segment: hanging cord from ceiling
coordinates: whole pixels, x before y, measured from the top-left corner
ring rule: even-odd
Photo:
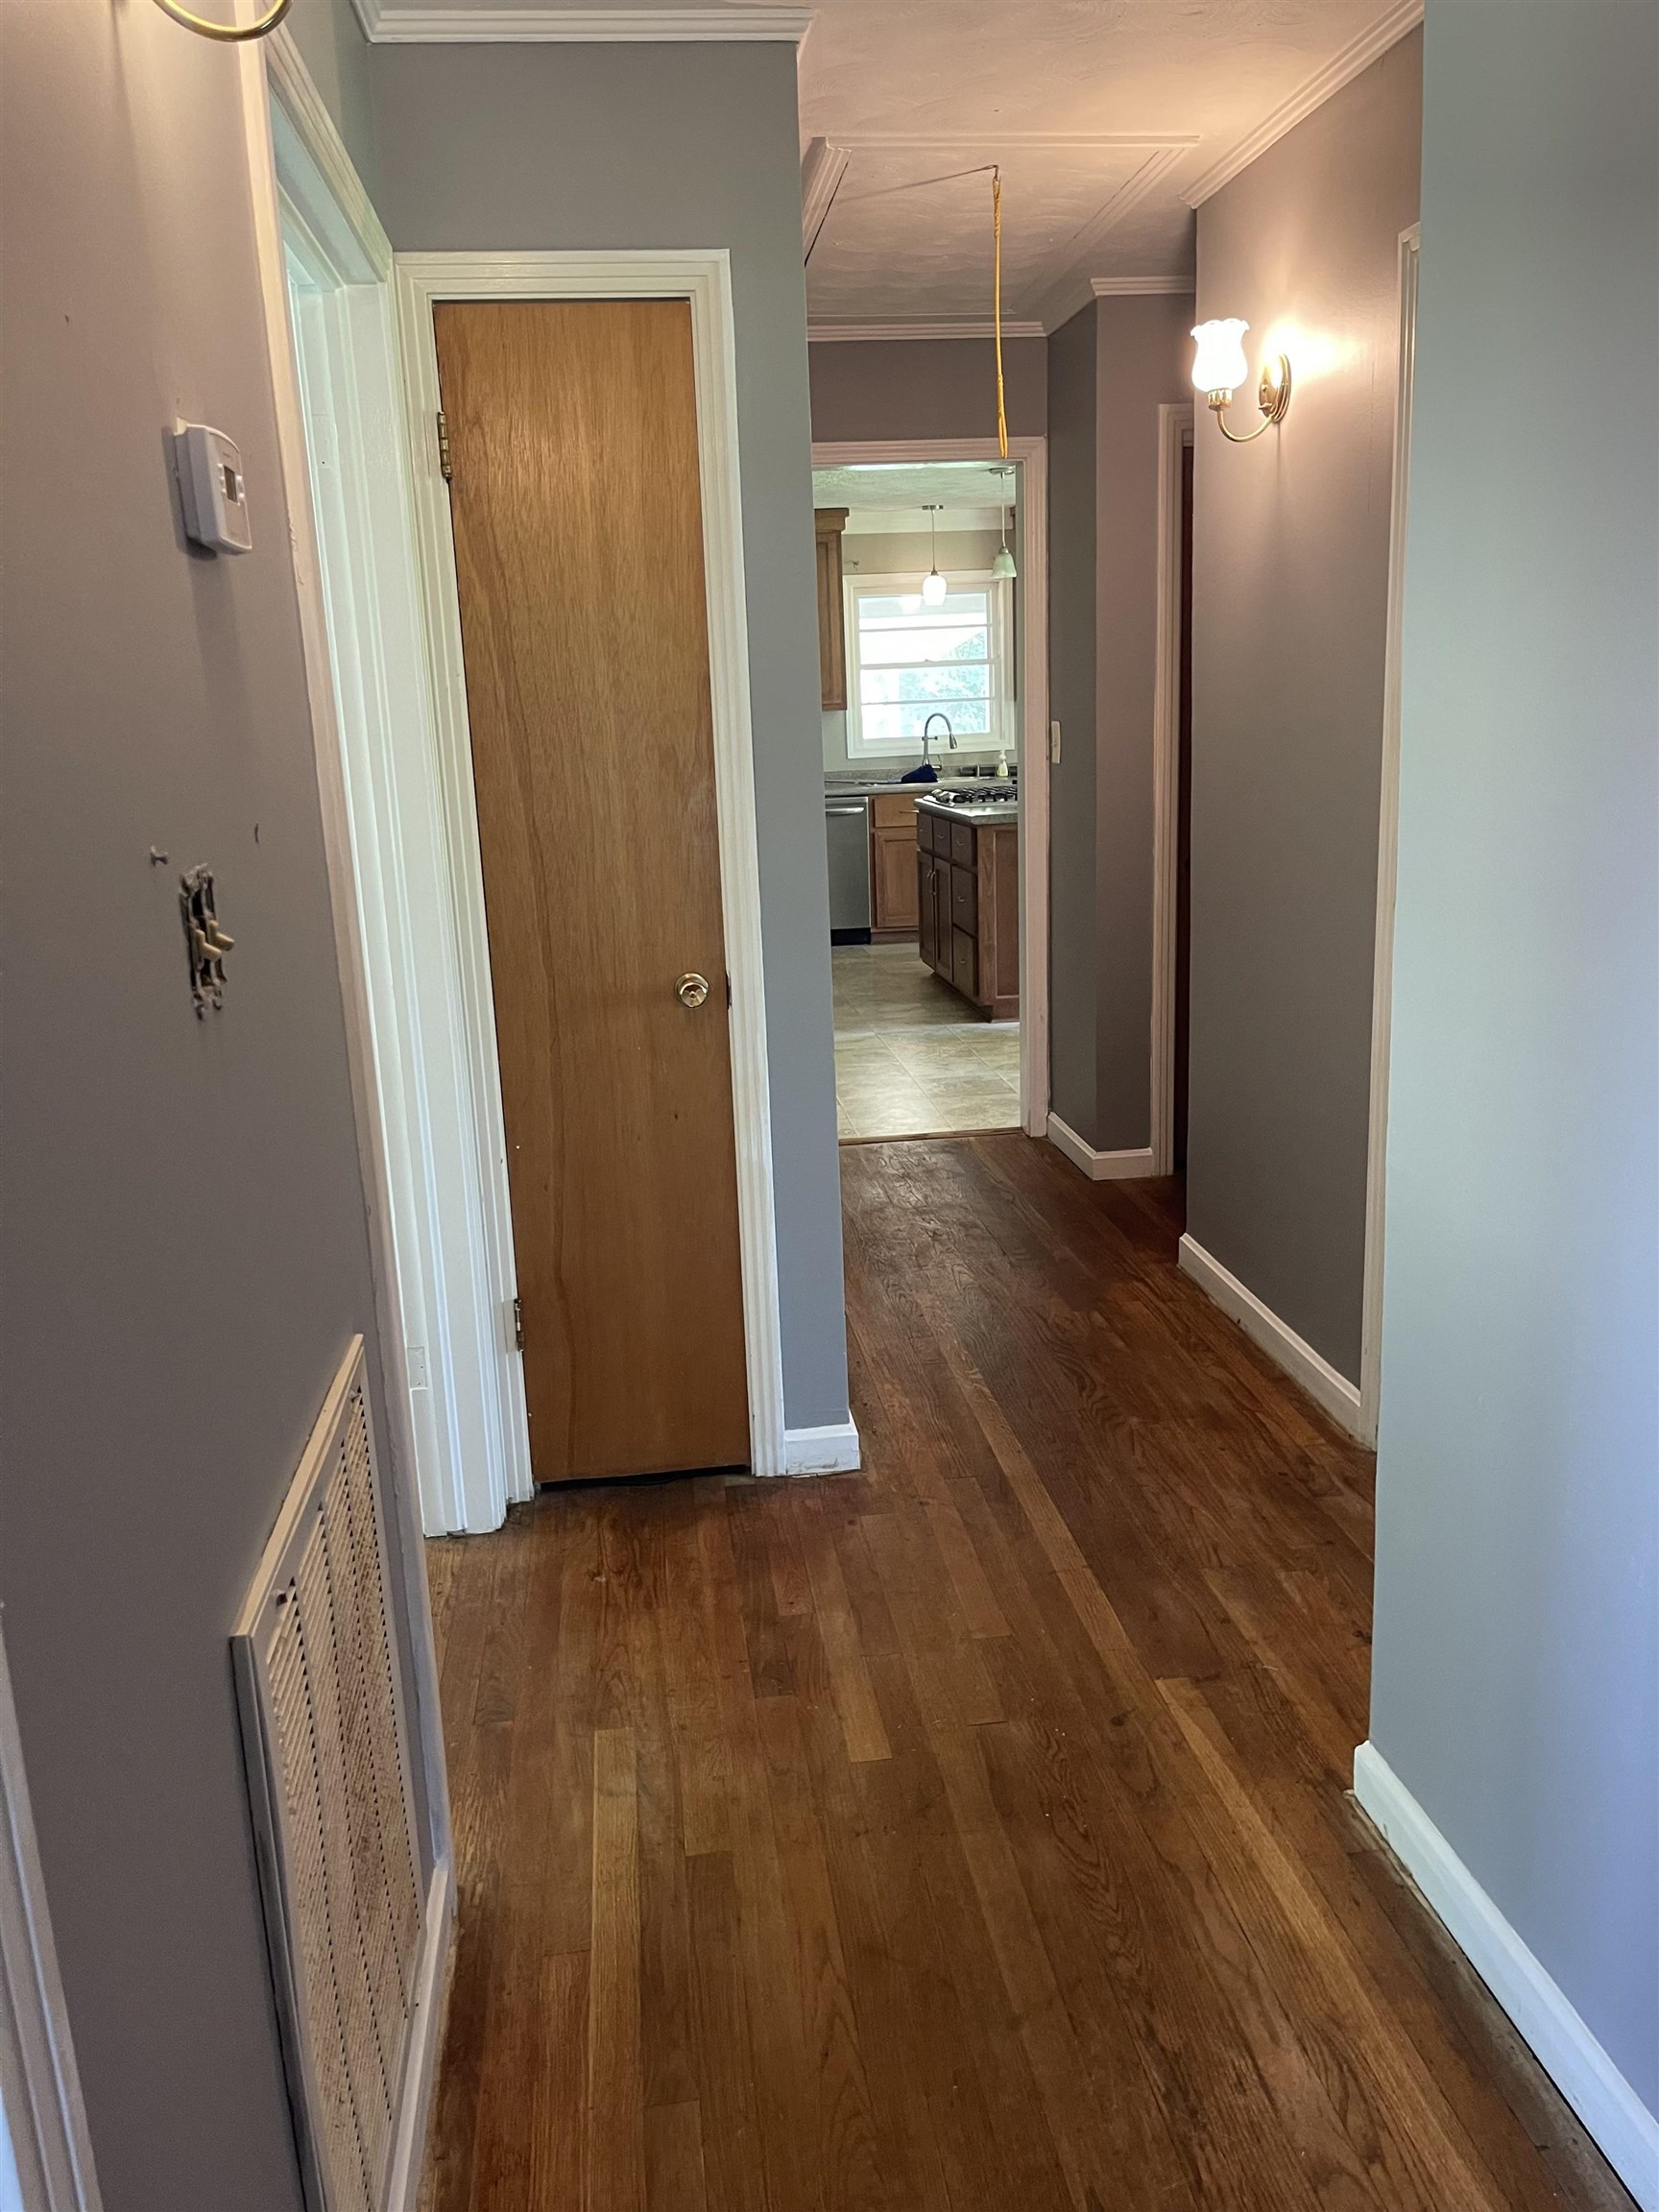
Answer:
[[[994,321],[998,431],[999,456],[1005,460],[1008,454],[1002,344],[1001,286],[1001,187],[999,166],[992,166],[992,186],[994,245]]]
[[[245,25],[228,24],[198,15],[181,5],[180,0],[156,0],[156,4],[171,19],[205,37],[224,42],[243,42],[264,36],[276,29],[289,12],[293,0],[277,0],[252,22]]]

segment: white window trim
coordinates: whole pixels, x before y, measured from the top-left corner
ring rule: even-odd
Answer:
[[[991,632],[991,666],[995,688],[993,729],[989,735],[958,735],[955,751],[977,756],[1015,751],[1019,709],[1012,685],[1012,592],[1007,580],[996,577],[989,569],[954,571],[947,581],[951,589],[986,589],[989,594]],[[878,574],[858,572],[843,576],[844,622],[848,666],[847,706],[847,751],[850,759],[912,757],[921,751],[921,738],[879,742],[867,741],[862,734],[857,608],[858,596],[913,595],[919,588],[915,573]]]

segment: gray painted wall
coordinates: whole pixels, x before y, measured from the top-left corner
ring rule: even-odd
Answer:
[[[1188,1212],[1190,1233],[1342,1374],[1358,1381],[1362,1295],[1374,939],[1397,326],[1398,234],[1417,220],[1422,39],[1413,32],[1198,210],[1198,317],[1246,316],[1253,364],[1275,332],[1293,362],[1294,395],[1286,424],[1244,448],[1227,445],[1200,405],[1195,450],[1190,1063]],[[1241,427],[1259,419],[1248,391],[1236,403]]]
[[[881,342],[818,342],[809,347],[812,436],[823,442],[996,437],[995,349],[991,340],[961,339]],[[1004,398],[1009,432],[1019,436],[1041,436],[1046,427],[1046,340],[1034,337],[1004,340]]]
[[[294,0],[285,24],[324,101],[333,117],[358,174],[373,199],[378,187],[378,161],[373,130],[368,47],[350,0]]]
[[[41,1852],[106,2212],[299,2212],[300,2199],[271,1996],[227,1638],[317,1409],[351,1334],[373,1328],[370,1271],[302,663],[246,177],[237,58],[140,7],[112,11],[101,0],[14,0],[0,12],[4,43],[4,591],[0,1121],[5,1255],[0,1372],[7,1466],[0,1520],[0,1592]],[[256,543],[250,557],[215,560],[184,549],[166,436],[178,415],[221,425],[241,443]],[[199,1022],[189,1001],[178,895],[181,867],[214,865],[223,920],[236,941],[225,1011]]]
[[[1659,14],[1648,0],[1443,0],[1429,11],[1416,411],[1406,622],[1372,1739],[1651,2109],[1659,2110],[1659,1445],[1655,1420],[1659,950],[1659,694],[1655,666],[1659,258]],[[1563,392],[1564,358],[1583,383]]]
[[[1139,1149],[1149,1143],[1154,695],[1156,674],[1158,408],[1190,396],[1183,352],[1192,319],[1190,299],[1151,297],[1094,301],[1048,338],[1050,506],[1050,713],[1063,724],[1062,758],[1053,772],[1051,829],[1051,1101],[1053,1111],[1089,1143],[1102,1150]]]
[[[1049,482],[1049,714],[1062,725],[1062,754],[1050,779],[1050,1102],[1052,1111],[1092,1143],[1095,1127],[1096,1041],[1095,820],[1096,578],[1097,318],[1092,305],[1052,333],[1047,342],[1047,402]]]
[[[789,45],[753,44],[374,47],[370,56],[382,181],[378,208],[397,250],[726,247],[732,255],[737,347],[738,411],[787,1418],[798,1428],[844,1420],[848,1406],[830,979],[804,277],[801,260],[795,56]]]
[[[1154,698],[1157,673],[1159,406],[1190,399],[1189,334],[1194,319],[1191,296],[1110,298],[1097,301],[1096,562],[1096,1091],[1094,1142],[1102,1150],[1139,1149],[1150,1142],[1150,1049],[1154,805]]]

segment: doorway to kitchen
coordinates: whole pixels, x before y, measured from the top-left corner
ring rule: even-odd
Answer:
[[[1020,439],[1003,458],[993,440],[814,447],[827,851],[829,859],[838,1128],[843,1142],[1022,1127],[1042,1135],[1047,1114],[1047,791],[1046,526],[1043,440]]]

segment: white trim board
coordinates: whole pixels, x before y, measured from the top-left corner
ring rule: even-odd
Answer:
[[[1048,1114],[1045,1134],[1065,1158],[1093,1182],[1147,1178],[1156,1172],[1151,1147],[1102,1151],[1092,1146],[1057,1115]]]
[[[1354,1793],[1358,1804],[1645,2212],[1659,2212],[1659,2120],[1647,2109],[1574,2006],[1369,1740],[1355,1750]]]
[[[99,2212],[101,2200],[51,1928],[6,1653],[0,1642],[0,2144],[10,2143],[28,2212]]]
[[[1178,1250],[1178,1265],[1344,1430],[1358,1436],[1360,1418],[1360,1392],[1272,1311],[1253,1292],[1189,1235],[1182,1235]]]
[[[729,1015],[752,1468],[760,1477],[785,1473],[781,1347],[739,476],[734,338],[729,252],[695,250],[408,254],[397,257],[396,276],[418,550],[426,608],[438,751],[448,823],[455,926],[465,952],[474,1087],[500,1130],[501,1105],[450,508],[437,452],[438,366],[432,309],[439,301],[685,299],[690,304],[700,463],[721,887],[731,1003]],[[511,1223],[504,1131],[488,1168],[494,1211]]]
[[[1194,409],[1190,402],[1162,403],[1158,410],[1157,598],[1153,746],[1154,836],[1150,1096],[1151,1147],[1159,1175],[1173,1172],[1178,927],[1179,757],[1182,455],[1194,435]]]
[[[1375,21],[1307,80],[1253,130],[1187,187],[1183,197],[1195,209],[1423,21],[1425,0],[1395,0]]]
[[[993,322],[879,323],[808,324],[808,343],[879,343],[951,340],[988,340],[994,338],[997,329]],[[1003,339],[1046,337],[1044,324],[1032,321],[1011,321],[1005,318],[1002,325]]]
[[[1420,226],[1412,225],[1399,239],[1399,328],[1388,575],[1374,962],[1360,1379],[1362,1438],[1374,1446],[1379,1433],[1385,1237],[1386,1142],[1390,1074],[1393,965],[1398,866],[1402,651],[1420,239]]]
[[[300,57],[284,31],[272,73],[269,40],[238,48],[248,175],[288,524],[289,550],[297,594],[352,1103],[373,1284],[375,1341],[384,1394],[392,1515],[408,1631],[416,1725],[421,1745],[425,1816],[434,1865],[452,1863],[450,1811],[419,1488],[420,1458],[413,1425],[403,1323],[403,1295],[394,1231],[390,1178],[327,626],[310,498],[303,413],[288,323],[287,273],[275,135],[277,98],[298,147],[307,154],[318,197],[308,233],[335,229],[337,251],[361,254],[358,277],[372,275],[385,239],[361,186],[351,192],[351,165]],[[391,369],[390,335],[382,291],[384,367]]]
[[[857,1471],[861,1465],[861,1443],[855,1423],[851,1417],[841,1423],[785,1431],[783,1442],[784,1471],[790,1476],[806,1476]]]
[[[1010,436],[1006,459],[1021,466],[1016,541],[1022,581],[1020,660],[1021,744],[1020,748],[1021,1034],[1022,1127],[1035,1139],[1046,1134],[1049,1094],[1049,768],[1047,705],[1048,611],[1047,449],[1046,437]],[[811,451],[813,469],[961,461],[998,463],[1001,457],[997,438],[814,443]]]
[[[396,0],[352,0],[365,37],[372,43],[484,43],[782,42],[800,46],[813,21],[810,9],[765,5],[739,5],[591,8],[531,7],[516,8],[426,7],[396,4]]]

